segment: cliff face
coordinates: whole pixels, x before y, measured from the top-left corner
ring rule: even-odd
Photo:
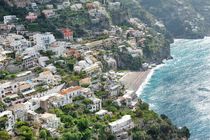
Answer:
[[[167,29],[174,37],[179,38],[200,38],[204,36],[209,34],[209,23],[210,19],[209,17],[210,9],[209,7],[210,3],[209,1],[199,0],[166,0],[168,1],[162,0],[138,0],[144,9],[145,9],[152,14],[158,19],[163,21]]]
[[[210,35],[210,1],[206,0],[192,0],[192,4],[196,11],[203,17],[204,23],[205,35]]]
[[[170,58],[170,45],[173,41],[172,37],[167,30],[163,24],[154,16],[143,8],[139,2],[135,0],[128,0],[130,1],[124,0],[117,0],[122,3],[121,4],[121,8],[117,11],[115,10],[113,15],[117,14],[120,19],[118,22],[115,22],[118,18],[113,17],[114,21],[113,23],[120,25],[127,26],[127,25],[126,21],[130,18],[138,18],[139,20],[139,24],[145,25],[146,27],[146,31],[143,31],[147,34],[146,35],[144,39],[144,45],[139,45],[143,50],[143,58],[141,58],[142,62],[150,62],[161,63],[163,59],[167,59]],[[122,15],[117,13],[119,13],[124,13],[124,16],[119,16]],[[124,22],[119,22],[122,21]]]
[[[123,11],[116,13],[112,13],[113,19],[113,23],[120,23],[125,22],[125,17],[132,15],[133,16],[142,19],[145,24],[151,25],[154,23],[154,19],[159,19],[157,20],[163,21],[166,28],[174,37],[179,38],[200,38],[206,35],[210,35],[210,1],[206,0],[166,0],[168,1],[162,0],[119,0],[109,0],[112,1],[118,1],[123,3],[125,7],[129,9],[129,11]],[[29,0],[2,0],[10,6],[15,7],[23,8],[29,5],[33,1]],[[64,0],[53,0],[56,2],[61,2]],[[51,2],[51,0],[46,0],[47,4]],[[39,3],[41,2],[36,0],[34,1]]]

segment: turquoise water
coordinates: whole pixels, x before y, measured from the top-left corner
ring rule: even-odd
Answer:
[[[181,127],[186,126],[190,129],[191,133],[191,140],[210,140],[210,38],[207,38],[199,40],[176,40],[174,44],[171,45],[171,52],[174,59],[166,62],[164,66],[156,70],[151,78],[148,83],[143,90],[140,96],[145,102],[149,103],[151,108],[160,114],[166,114],[176,125]]]

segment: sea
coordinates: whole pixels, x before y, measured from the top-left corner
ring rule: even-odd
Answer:
[[[158,67],[154,69],[147,82],[142,89],[138,91],[140,98],[144,101],[150,104],[150,108],[160,114],[165,114],[171,119],[173,123],[179,127],[187,126],[190,130],[191,135],[190,140],[210,140],[210,37],[205,37],[204,39],[192,40],[181,39],[177,39],[171,46],[171,54],[173,59],[165,62],[165,64]]]

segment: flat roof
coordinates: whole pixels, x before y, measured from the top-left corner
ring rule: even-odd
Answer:
[[[17,77],[19,77],[27,75],[33,73],[30,71],[24,71],[26,72],[22,72],[18,74],[17,73]]]
[[[108,124],[111,126],[119,125],[120,124],[131,119],[131,116],[129,115],[124,115],[122,118]]]

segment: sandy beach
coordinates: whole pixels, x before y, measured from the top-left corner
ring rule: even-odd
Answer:
[[[143,83],[144,83],[148,76],[151,72],[153,70],[149,69],[145,71],[133,72],[129,72],[119,80],[124,84],[126,89],[133,90],[136,92]]]
[[[165,64],[162,64],[155,67],[156,68],[149,69],[145,71],[133,72],[129,72],[119,80],[124,84],[126,89],[130,90],[134,90],[138,96],[140,95],[144,88],[147,84],[152,76],[155,70],[156,70],[163,66]]]

